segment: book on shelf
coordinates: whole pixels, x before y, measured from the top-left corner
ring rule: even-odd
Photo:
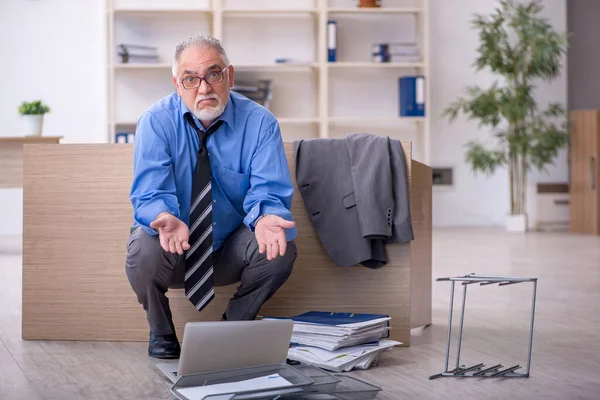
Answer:
[[[337,21],[333,20],[329,20],[327,24],[327,44],[328,58],[328,62],[333,62],[337,61],[337,39],[338,41],[337,32]]]
[[[421,62],[421,55],[419,47],[417,43],[413,42],[385,43],[376,43],[371,46],[371,60],[374,62],[381,62],[379,63],[388,62],[394,63],[413,62]]]
[[[119,144],[126,143],[134,143],[135,139],[135,132],[117,132],[115,135],[115,143],[121,143]]]
[[[425,76],[404,76],[399,79],[399,102],[400,108],[399,113],[401,117],[425,117]]]
[[[252,81],[236,81],[232,89],[234,91],[245,96],[259,104],[267,108],[270,108],[272,97],[272,81],[267,79],[252,82]]]
[[[122,64],[133,63],[157,63],[159,60],[158,52],[156,47],[142,45],[128,44],[118,44],[117,47],[118,55]]]

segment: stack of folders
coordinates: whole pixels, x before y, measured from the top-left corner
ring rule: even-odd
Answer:
[[[118,44],[117,47],[118,55],[120,58],[121,63],[125,64],[128,63],[157,63],[159,58],[158,53],[156,47],[142,45],[126,44]]]
[[[389,335],[389,323],[391,319],[388,315],[376,314],[333,313],[333,312],[314,311],[291,317],[291,319],[295,322],[291,339],[292,344],[287,355],[289,359],[316,366],[329,371],[344,372],[354,369],[367,369],[377,360],[380,354],[402,343],[386,339]]]
[[[372,45],[372,61],[377,62],[404,63],[417,62],[421,62],[421,53],[418,44],[414,42],[400,42],[398,43],[377,43]]]
[[[269,109],[272,98],[272,81],[268,79],[264,79],[251,82],[240,82],[238,79],[232,89],[232,90],[247,97],[257,103]]]

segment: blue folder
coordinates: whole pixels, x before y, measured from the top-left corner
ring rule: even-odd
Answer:
[[[328,58],[328,62],[337,62],[337,21],[333,20],[329,20],[327,26],[327,42]]]
[[[265,316],[264,319],[291,319],[296,322],[317,324],[334,326],[370,321],[382,318],[387,318],[390,316],[385,314],[351,313],[339,312],[317,311],[312,311],[290,317],[279,317]],[[391,333],[389,329],[383,338],[389,338]],[[376,342],[363,343],[363,345],[374,344],[378,344],[378,341]],[[297,343],[291,342],[291,346],[300,346]],[[388,319],[387,325],[389,328],[390,322]]]
[[[377,319],[390,317],[388,315],[380,314],[371,314],[349,313],[336,312],[316,311],[310,311],[290,318],[293,320],[299,322],[332,325],[339,325],[356,323],[369,321]]]
[[[399,79],[400,108],[399,112],[402,117],[425,117],[425,101],[424,76],[404,76]]]

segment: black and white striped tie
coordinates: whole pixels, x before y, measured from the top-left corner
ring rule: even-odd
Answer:
[[[198,129],[191,114],[187,112],[185,116],[188,123],[192,126],[199,136],[200,142],[196,166],[194,171],[192,189],[192,199],[190,213],[189,232],[190,230],[189,243],[190,247],[186,254],[185,283],[185,294],[199,312],[214,298],[213,272],[212,209],[211,180],[210,165],[206,142],[207,137],[219,128],[223,121],[219,120],[205,132]]]

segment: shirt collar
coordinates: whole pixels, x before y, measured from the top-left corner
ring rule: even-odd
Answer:
[[[215,121],[222,120],[229,125],[229,126],[233,131],[235,128],[235,123],[234,125],[235,117],[233,98],[230,92],[228,101],[224,111]],[[185,104],[182,99],[182,97],[179,97],[180,101],[180,109],[181,117],[185,119],[185,114],[189,112],[191,114],[198,126],[202,126],[199,121],[195,116],[189,109]]]

